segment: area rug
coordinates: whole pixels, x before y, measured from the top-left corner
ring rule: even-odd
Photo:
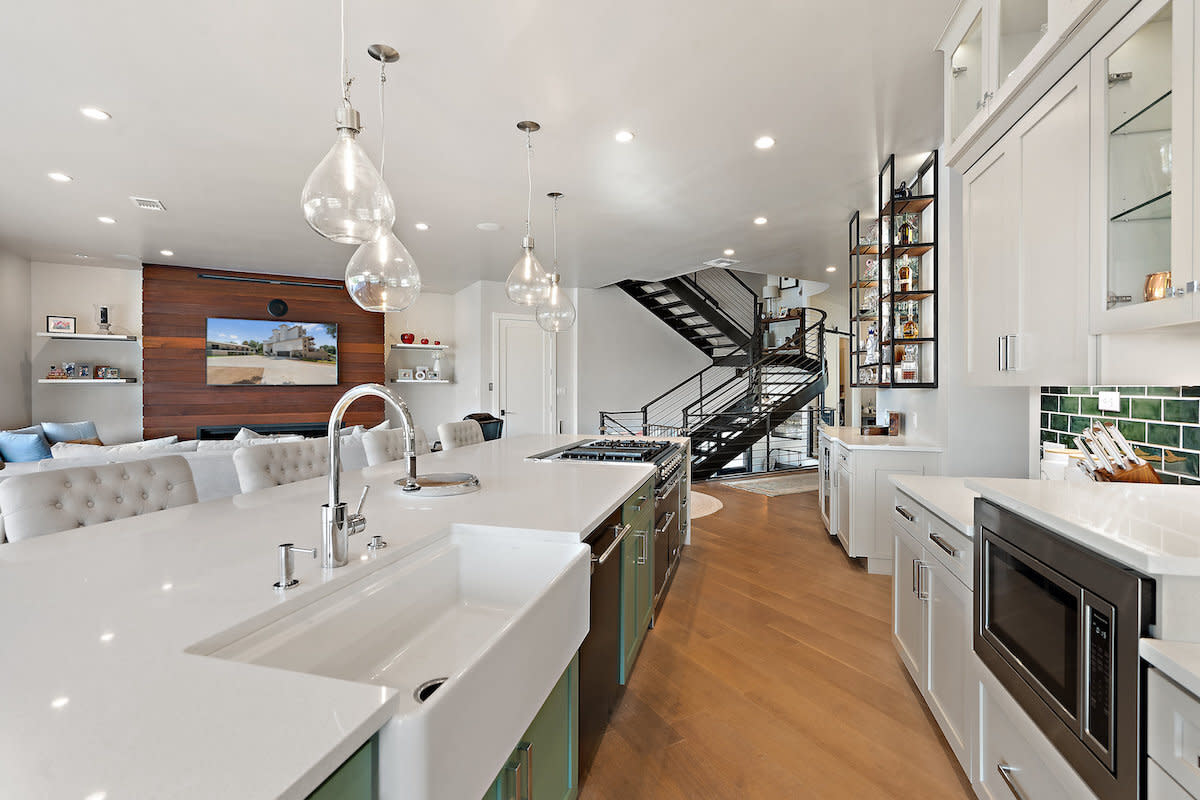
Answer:
[[[692,520],[712,514],[723,508],[723,502],[712,496],[692,490],[689,494],[690,516]]]
[[[783,495],[816,491],[819,487],[819,474],[814,471],[805,471],[760,478],[736,480],[723,482],[725,486],[772,497]]]

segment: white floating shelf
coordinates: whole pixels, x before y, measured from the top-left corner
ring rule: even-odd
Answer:
[[[45,384],[49,385],[58,384],[71,384],[75,385],[84,384],[132,384],[137,383],[137,378],[102,379],[80,378],[54,379],[43,378],[38,380],[38,384]]]
[[[423,380],[413,379],[403,379],[401,380],[392,380],[388,383],[397,384],[448,384],[453,382],[447,379],[427,379]]]
[[[138,337],[134,335],[102,334],[37,332],[35,336],[44,338],[59,339],[101,341],[128,342],[136,342]]]
[[[390,345],[392,349],[403,350],[446,350],[450,347],[446,345],[436,345],[430,344],[426,345],[422,344],[409,344],[398,343]]]

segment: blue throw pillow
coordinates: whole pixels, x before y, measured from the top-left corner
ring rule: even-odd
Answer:
[[[0,431],[0,456],[4,461],[13,463],[38,461],[52,457],[50,446],[40,432],[31,433],[14,431]]]
[[[51,422],[44,422],[40,424],[45,438],[51,443],[68,442],[98,438],[96,427],[93,421],[82,421],[73,423]]]

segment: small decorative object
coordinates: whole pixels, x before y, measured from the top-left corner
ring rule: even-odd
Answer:
[[[427,368],[422,366],[414,369],[413,374],[413,379],[417,381],[426,381],[429,377],[429,373]]]
[[[279,318],[285,316],[288,310],[288,304],[282,299],[277,298],[269,301],[267,305],[268,313],[273,317]]]
[[[436,346],[441,346],[441,342],[438,340],[434,340],[433,344]]]
[[[901,330],[901,337],[907,339],[917,338],[919,335],[919,328],[917,323],[911,314],[902,321]]]
[[[67,376],[59,365],[55,364],[52,364],[47,374],[47,379],[65,379]]]
[[[98,329],[98,333],[107,335],[111,335],[110,312],[110,307],[106,305],[96,305],[96,313]]]
[[[1170,271],[1147,273],[1144,286],[1144,300],[1148,302],[1165,298],[1172,286],[1172,274]]]
[[[878,276],[879,268],[879,264],[877,259],[866,259],[864,263],[864,271],[863,280],[875,280]]]
[[[420,340],[420,344],[424,345],[428,345],[431,341],[427,338],[423,338]]]
[[[865,315],[873,312],[879,296],[879,291],[877,287],[868,287],[862,291],[860,298],[859,309],[859,315]]]
[[[93,377],[91,366],[85,363],[81,363],[76,366],[76,377],[89,379]]]
[[[792,277],[781,276],[780,281],[780,286],[781,290],[785,289],[794,288],[799,286],[799,279]]]
[[[903,346],[901,362],[900,363],[900,380],[903,382],[918,382],[919,378],[918,364],[919,362],[918,355],[919,349],[917,345],[910,344]]]
[[[896,188],[894,192],[894,200],[903,200],[911,198],[911,191],[908,187],[906,181],[902,181],[899,187]]]
[[[415,340],[415,335],[412,333],[402,333],[400,339],[403,344],[413,344]]]
[[[440,371],[434,370],[430,370],[427,375],[427,379],[431,381],[437,381],[441,379]]]
[[[76,332],[76,318],[71,316],[46,316],[46,329],[48,333],[67,333],[72,334]]]
[[[97,365],[93,367],[92,375],[93,379],[103,379],[109,366],[105,365]]]
[[[888,414],[889,419],[888,432],[889,436],[897,436],[903,433],[904,423],[904,416],[903,412],[889,411]]]
[[[897,232],[897,244],[901,246],[913,245],[917,243],[918,237],[918,228],[914,223],[911,215],[905,215],[901,224]]]
[[[72,378],[76,377],[76,366],[75,362],[62,362],[62,368],[63,372],[67,378]]]
[[[104,375],[104,379],[117,380],[122,378],[120,368],[109,366],[105,368]]]
[[[397,381],[408,381],[413,379],[413,370],[408,368],[403,368],[398,370],[397,375]]]
[[[429,371],[430,379],[435,380],[440,378],[441,368],[440,364],[442,356],[441,351],[434,351],[433,356],[433,361],[432,366]]]

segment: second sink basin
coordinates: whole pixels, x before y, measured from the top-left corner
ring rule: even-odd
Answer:
[[[589,550],[584,544],[547,541],[537,533],[475,526],[453,526],[433,543],[240,638],[203,654],[236,661],[400,689],[396,714],[380,733],[381,798],[459,798],[481,796],[582,642],[588,628]],[[447,681],[422,703],[414,694],[423,683],[444,677]]]

